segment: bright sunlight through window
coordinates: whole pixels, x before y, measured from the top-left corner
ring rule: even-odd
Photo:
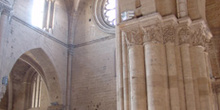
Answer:
[[[45,0],[33,0],[32,15],[32,22],[31,20],[32,25],[36,26],[37,27],[42,28],[43,22],[44,10],[44,6]]]
[[[103,13],[105,22],[110,25],[113,26],[117,25],[116,24],[116,0],[106,0],[105,4],[104,5]]]

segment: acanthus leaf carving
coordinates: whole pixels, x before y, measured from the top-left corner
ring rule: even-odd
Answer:
[[[157,25],[145,26],[147,27],[142,27],[144,33],[144,37],[143,41],[146,43],[147,42],[159,43],[163,43],[163,38],[162,29],[160,25],[161,24],[155,24]]]
[[[193,35],[191,40],[191,44],[194,46],[200,46],[198,45],[205,47],[207,47],[207,43],[209,42],[209,38],[208,40],[206,36],[206,31],[205,27],[201,26],[197,29],[196,29]]]
[[[126,32],[122,32],[125,34],[123,34],[126,40],[126,42],[128,46],[137,45],[142,45],[143,43],[143,34],[141,30],[139,29],[133,29],[135,30],[130,30]]]
[[[192,35],[192,32],[191,32],[189,27],[183,27],[179,30],[178,34],[179,38],[179,42],[180,46],[182,44],[189,44],[190,43],[190,39]]]
[[[163,33],[164,43],[170,42],[174,43],[176,38],[175,36],[176,30],[175,26],[171,25],[167,25],[169,26],[165,26],[163,29]]]

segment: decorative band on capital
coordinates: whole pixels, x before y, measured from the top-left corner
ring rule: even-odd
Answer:
[[[160,24],[157,24],[153,25],[146,27],[143,26],[142,29],[144,33],[144,41],[143,39],[144,43],[149,42],[159,43],[163,43],[163,38],[162,29]]]
[[[189,44],[192,46],[201,46],[206,47],[207,43],[209,43],[211,37],[210,37],[208,28],[204,25],[198,24],[190,26],[184,25],[173,24],[165,25],[161,24],[163,23],[159,23],[157,24],[156,24],[148,26],[141,26],[133,28],[129,27],[131,29],[122,30],[123,34],[122,34],[124,38],[125,36],[126,42],[129,46],[134,45],[142,45],[145,43],[151,42],[152,43],[159,43],[164,44],[169,43],[173,43],[176,45]]]
[[[125,37],[126,42],[128,46],[137,45],[142,45],[143,43],[143,31],[142,33],[141,29],[134,29],[136,30],[132,30],[125,32],[124,30],[122,34],[123,34],[123,37]]]

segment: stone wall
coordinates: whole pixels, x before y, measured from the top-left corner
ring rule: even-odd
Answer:
[[[43,82],[41,90],[41,96],[40,100],[41,98],[40,105],[40,110],[47,110],[47,109],[50,105],[50,101],[47,88],[44,82]]]
[[[55,12],[56,12],[55,16],[54,31],[57,31],[52,34],[49,33],[31,25],[31,1],[17,0],[16,1],[13,8],[14,12],[6,14],[1,16],[1,25],[2,27],[2,22],[6,24],[2,29],[0,33],[1,43],[1,47],[0,57],[1,55],[0,68],[1,73],[0,77],[9,76],[10,73],[15,63],[20,56],[28,51],[39,48],[44,53],[45,53],[52,65],[40,65],[46,68],[50,66],[55,68],[57,78],[56,79],[59,83],[59,85],[55,85],[51,88],[55,88],[60,87],[61,92],[58,94],[62,95],[59,97],[60,103],[65,103],[66,91],[66,85],[67,53],[68,48],[67,43],[67,26],[68,28],[67,19],[67,15],[65,7],[64,2],[57,0],[55,3]],[[41,53],[37,52],[39,56],[42,56]],[[6,19],[2,19],[5,16]],[[50,74],[49,72],[44,74]],[[52,75],[51,73],[51,77],[55,77]]]
[[[76,27],[76,30],[74,36],[74,41],[72,74],[72,90],[71,95],[72,93],[71,106],[72,106],[71,110],[111,110],[116,110],[116,80],[115,57],[115,34],[109,34],[105,33],[99,29],[96,25],[94,21],[92,12],[94,0],[88,0],[90,1],[81,2],[79,6],[80,10]]]
[[[68,19],[67,10],[65,4],[62,0],[56,0],[55,5],[54,12],[53,25],[54,23],[53,29],[53,33],[54,37],[61,41],[65,43],[67,42],[68,32]],[[16,0],[14,5],[13,8],[13,16],[14,16],[26,22],[26,23],[31,24],[32,20],[32,18],[31,18],[33,13],[32,12],[33,4],[33,0]]]

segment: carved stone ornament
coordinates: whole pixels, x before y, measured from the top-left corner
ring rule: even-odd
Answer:
[[[167,25],[169,26],[165,26],[163,29],[163,31],[164,43],[170,42],[174,43],[175,41],[176,36],[175,38],[175,36],[176,30],[174,26],[172,25]]]
[[[123,36],[127,39],[126,40],[128,46],[137,45],[142,45],[143,43],[143,35],[141,30],[139,29],[135,29],[137,30],[132,30],[125,32],[123,32]]]
[[[162,29],[160,25],[159,24],[155,24],[157,25],[154,25],[146,27],[142,27],[144,34],[144,40],[143,38],[144,42],[162,43],[163,43],[163,38]]]
[[[205,27],[198,27],[200,28],[196,29],[192,37],[191,41],[193,46],[202,46],[206,47],[206,43],[210,42],[209,41],[206,36],[206,31]]]
[[[179,42],[180,46],[182,44],[189,44],[190,43],[190,39],[191,35],[192,35],[189,27],[184,27],[180,29],[178,33],[179,38]]]

